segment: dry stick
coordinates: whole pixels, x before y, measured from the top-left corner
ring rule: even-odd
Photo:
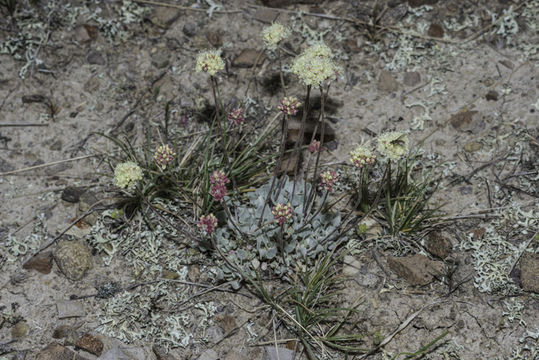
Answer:
[[[292,190],[290,198],[291,202],[294,197],[297,178],[298,168],[299,170],[300,146],[302,145],[304,136],[305,126],[306,121],[309,108],[309,102],[311,89],[311,85],[307,85],[307,92],[303,111],[302,118],[299,135],[295,145],[295,149],[293,154],[296,156],[296,160],[294,168],[294,176]],[[292,155],[289,161],[294,157]]]
[[[529,246],[531,242],[537,239],[538,241],[539,239],[539,231],[536,231],[534,235],[527,241],[525,245],[522,249],[518,256],[516,257],[512,265],[507,273],[507,274],[509,277],[511,273],[516,265],[528,246]]]
[[[0,124],[0,127],[45,127],[49,126],[49,124],[33,123],[24,123],[20,124],[14,123],[3,123],[5,124]]]
[[[369,356],[377,352],[381,348],[390,342],[397,334],[403,330],[423,311],[431,306],[445,302],[448,300],[444,300],[442,301],[437,301],[426,305],[421,308],[410,316],[396,329],[382,341],[382,342],[367,353],[360,357],[359,359],[365,359]]]
[[[69,159],[61,160],[39,165],[24,168],[10,171],[2,173],[0,173],[0,177],[3,176],[11,175],[27,171],[34,170],[51,166],[63,163],[74,161],[76,161],[101,155],[103,155],[103,153],[95,153],[97,154],[92,154],[73,158]]]
[[[196,8],[195,8],[184,6],[173,4],[159,2],[144,0],[134,0],[135,3],[147,4],[150,5],[166,7],[174,8],[187,11],[202,12],[207,12],[208,9]],[[214,13],[225,14],[229,14],[240,13],[244,11],[242,10],[232,10],[228,11],[222,10],[215,10]]]
[[[46,249],[52,245],[70,229],[75,225],[81,220],[85,218],[87,216],[98,210],[99,209],[94,207],[105,200],[106,199],[103,199],[93,204],[90,208],[90,209],[74,220],[63,230],[54,238],[35,252],[24,261],[22,262],[24,263],[29,259],[33,258],[37,255],[42,251]]]

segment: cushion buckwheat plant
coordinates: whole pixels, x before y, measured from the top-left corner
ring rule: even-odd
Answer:
[[[115,169],[114,176],[116,186],[117,186],[123,189],[128,188],[133,188],[138,180],[142,180],[142,169],[135,163],[131,161],[129,161],[122,163],[118,164]]]
[[[402,132],[396,132],[387,132],[379,135],[377,139],[377,149],[380,154],[387,158],[391,160],[398,160],[404,156],[408,151],[409,142],[407,136]]]
[[[210,50],[208,51],[202,52],[198,55],[196,63],[196,72],[205,72],[212,76],[213,76],[219,71],[224,69],[225,65],[220,55],[220,50]]]
[[[325,82],[335,80],[341,71],[339,67],[332,61],[333,53],[329,47],[323,43],[319,43],[308,48],[300,55],[295,59],[291,69],[293,73],[297,75],[307,86],[320,86]]]
[[[266,27],[263,31],[263,35],[264,43],[267,49],[272,50],[276,49],[279,42],[286,38],[290,36],[290,30],[281,24],[279,23],[274,23],[270,26]]]
[[[374,164],[376,157],[374,153],[368,148],[359,144],[354,150],[350,152],[350,160],[352,164],[356,167],[361,168],[366,165],[370,165]]]

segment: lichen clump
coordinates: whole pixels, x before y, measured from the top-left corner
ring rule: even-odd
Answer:
[[[408,152],[409,142],[407,137],[404,133],[395,131],[397,132],[390,132],[384,133],[379,136],[377,140],[377,148],[378,152],[387,158],[391,160],[397,160],[401,158]]]
[[[115,185],[123,189],[134,187],[137,181],[142,180],[142,169],[135,163],[131,161],[128,161],[123,163],[118,164],[115,169]]]
[[[333,59],[334,55],[331,49],[323,43],[319,43],[311,46],[295,59],[291,71],[295,74],[308,86],[321,86],[323,82],[328,81],[335,80],[340,72],[340,68],[334,63]]]
[[[276,49],[279,42],[286,38],[290,36],[290,30],[281,24],[279,23],[274,23],[270,26],[263,29],[263,35],[264,43],[267,49],[272,50]]]
[[[198,55],[196,65],[196,72],[206,72],[210,75],[213,76],[219,71],[224,69],[225,65],[220,55],[220,50],[210,50],[208,51],[202,52]]]

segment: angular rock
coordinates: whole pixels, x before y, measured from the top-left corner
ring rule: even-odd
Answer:
[[[449,120],[450,124],[457,130],[462,131],[472,131],[476,127],[478,120],[479,112],[474,110],[470,110],[466,111],[463,111],[453,115]]]
[[[85,60],[89,63],[87,64],[98,65],[106,65],[106,59],[103,53],[95,51],[90,51],[87,56]]]
[[[128,345],[119,345],[117,344],[97,358],[97,360],[153,360],[156,358],[152,350],[148,351],[141,347],[132,346]]]
[[[526,291],[534,292],[539,294],[539,254],[525,252],[522,256],[520,261],[521,279],[522,288]]]
[[[169,65],[169,55],[167,51],[161,50],[162,51],[158,51],[151,55],[151,59],[152,63],[155,67],[159,69],[164,68]]]
[[[291,360],[294,358],[295,352],[286,348],[284,348],[278,347],[276,350],[275,346],[266,346],[265,349],[269,360]]]
[[[301,121],[292,117],[288,122],[288,134],[287,143],[294,143],[299,140],[300,133],[301,127]],[[312,137],[316,127],[316,124],[310,121],[306,121],[304,129],[304,136],[303,143],[309,143]],[[336,134],[334,129],[326,122],[324,132],[324,145],[331,141],[335,140]],[[321,132],[321,125],[316,131],[316,139],[320,140]]]
[[[235,317],[230,315],[224,314],[220,315],[217,315],[216,318],[220,325],[223,329],[226,335],[230,334],[236,327],[237,326],[236,322]]]
[[[252,14],[253,19],[269,24],[273,23],[278,17],[279,13],[278,11],[266,8],[258,8],[253,15]]]
[[[217,326],[211,326],[206,329],[206,335],[210,343],[216,344],[220,342],[224,338],[225,334],[223,329],[221,327]]]
[[[85,192],[85,188],[72,186],[68,186],[62,191],[61,195],[61,199],[70,203],[75,203],[79,202],[80,196]]]
[[[415,255],[397,258],[397,257],[388,257],[388,263],[391,269],[398,275],[412,285],[426,285],[432,282],[435,277],[439,277],[445,274],[445,267],[443,262],[431,260],[426,256],[419,254],[415,254]]]
[[[52,251],[48,251],[40,253],[33,257],[23,264],[23,268],[30,270],[30,269],[35,270],[43,274],[50,274],[52,267],[52,262],[53,260]]]
[[[494,90],[490,90],[485,96],[486,100],[489,101],[497,101],[499,97],[499,96],[498,92]]]
[[[342,272],[344,276],[349,277],[356,275],[359,271],[361,267],[361,263],[353,256],[349,255],[345,255],[343,259],[343,268]]]
[[[165,349],[157,345],[155,345],[151,347],[157,359],[158,360],[177,360],[176,357],[173,356],[165,351]]]
[[[11,335],[13,339],[15,339],[23,337],[27,335],[29,331],[29,327],[27,323],[24,321],[18,321],[11,329]]]
[[[188,22],[183,26],[182,30],[185,35],[189,37],[191,37],[195,35],[197,31],[197,27],[195,23],[189,22]]]
[[[93,260],[91,252],[84,242],[76,241],[61,241],[57,246],[53,254],[56,262],[63,274],[69,279],[75,281],[82,279],[88,270],[93,267]]]
[[[55,342],[53,342],[40,352],[36,355],[36,360],[87,360],[87,358],[81,356],[67,348]]]
[[[215,350],[211,349],[209,349],[205,351],[199,356],[198,360],[217,360],[219,359],[219,355],[218,354]]]
[[[412,7],[419,7],[425,5],[433,5],[437,3],[439,1],[437,0],[408,0],[409,5]]]
[[[68,325],[59,325],[54,331],[52,337],[55,339],[64,339],[64,345],[68,345],[71,346],[75,345],[75,344],[79,338],[79,335],[76,329]]]
[[[467,142],[464,146],[464,150],[467,152],[473,153],[478,151],[482,149],[483,145],[482,143],[475,141],[469,141],[471,142]]]
[[[426,241],[426,250],[433,255],[438,257],[444,260],[451,252],[452,248],[452,244],[449,238],[445,233],[438,231],[434,231],[429,233]]]
[[[244,49],[232,62],[232,66],[236,67],[245,68],[249,68],[255,65],[255,62],[259,66],[264,62],[265,58],[264,54],[260,50],[252,49]]]
[[[223,44],[221,34],[221,32],[208,30],[205,34],[207,41],[215,48],[220,48]]]
[[[176,9],[168,7],[164,7],[158,6],[159,7],[154,7],[152,15],[150,16],[150,20],[153,24],[162,28],[167,28],[171,26],[179,17],[181,13],[179,9]]]
[[[103,344],[100,339],[90,334],[85,334],[76,342],[75,346],[97,356],[100,356],[103,350]]]
[[[403,82],[405,86],[407,86],[411,87],[416,85],[420,83],[421,79],[420,73],[415,71],[413,72],[408,72],[404,73]]]
[[[444,34],[444,30],[442,26],[442,25],[434,23],[430,25],[428,30],[427,32],[428,36],[438,38],[443,38]]]
[[[65,300],[67,301],[59,301],[56,305],[58,313],[58,318],[61,319],[75,317],[81,317],[86,315],[83,305],[78,301]]]
[[[77,217],[78,217],[89,211],[99,200],[95,194],[89,191],[82,194],[79,199],[79,204],[77,212]],[[91,225],[94,225],[98,218],[98,213],[94,212],[84,217],[84,221]]]
[[[398,89],[398,83],[391,72],[384,70],[382,71],[381,71],[379,76],[378,81],[377,87],[379,91],[388,93],[397,91]]]
[[[84,44],[93,41],[97,36],[98,32],[98,28],[95,26],[87,24],[83,24],[85,25],[78,26],[74,31],[75,41],[79,44]]]

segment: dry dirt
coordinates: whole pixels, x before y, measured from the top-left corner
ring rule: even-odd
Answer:
[[[358,314],[347,330],[366,334],[365,348],[374,346],[420,310],[416,317],[379,351],[366,358],[389,359],[401,352],[413,353],[448,329],[448,334],[425,359],[539,359],[539,299],[533,290],[521,289],[520,253],[537,253],[539,243],[532,239],[538,227],[539,161],[538,1],[388,1],[375,29],[364,24],[372,20],[373,1],[265,1],[264,5],[278,4],[279,9],[268,9],[259,1],[174,1],[193,8],[188,10],[148,5],[147,12],[131,23],[120,9],[122,1],[51,2],[48,9],[41,0],[38,11],[24,4],[13,21],[4,11],[0,19],[0,43],[31,31],[39,41],[35,30],[17,25],[17,16],[30,24],[32,17],[41,20],[49,39],[33,44],[39,61],[28,60],[23,49],[15,50],[22,58],[0,53],[0,359],[32,359],[53,340],[74,349],[67,338],[53,339],[54,330],[66,324],[77,334],[91,333],[99,336],[107,351],[120,347],[131,351],[130,359],[169,359],[151,349],[153,343],[170,348],[170,359],[271,359],[272,340],[292,337],[246,288],[236,292],[209,292],[172,310],[159,307],[181,302],[205,288],[184,283],[146,284],[111,298],[91,297],[70,301],[70,296],[92,295],[98,287],[116,282],[122,286],[149,281],[144,269],[178,272],[168,277],[194,283],[213,284],[209,262],[203,257],[183,257],[187,249],[170,250],[189,263],[173,268],[149,259],[147,265],[133,265],[130,250],[122,248],[110,259],[89,243],[93,267],[79,280],[69,280],[54,260],[50,274],[21,267],[34,251],[61,232],[77,215],[78,203],[61,200],[67,186],[81,186],[101,198],[113,191],[110,168],[101,155],[110,153],[115,146],[94,131],[142,138],[145,131],[156,131],[164,116],[165,102],[171,101],[171,127],[181,135],[200,130],[202,125],[193,118],[194,109],[212,98],[206,76],[194,71],[195,56],[202,48],[221,47],[228,67],[219,79],[227,105],[249,97],[257,102],[251,114],[258,122],[273,116],[280,96],[275,87],[278,65],[267,56],[261,66],[252,69],[252,58],[237,60],[243,49],[262,50],[261,30],[276,17],[295,31],[286,45],[285,64],[320,32],[344,70],[342,78],[331,87],[329,119],[335,134],[323,161],[327,164],[347,161],[348,153],[359,143],[372,140],[374,134],[393,129],[408,131],[416,144],[423,139],[424,160],[430,165],[441,165],[442,180],[434,201],[444,204],[447,220],[440,229],[453,245],[445,264],[456,270],[447,278],[436,277],[425,286],[413,286],[395,273],[387,260],[400,252],[383,240],[365,247],[343,265],[349,278],[342,304],[358,304]],[[111,37],[91,14],[107,19],[120,19],[124,37]],[[507,276],[487,290],[490,275],[478,273],[499,261]],[[179,336],[146,324],[161,316],[179,323],[170,329],[185,329]],[[144,244],[157,247],[147,257],[172,249],[174,242],[143,238]],[[301,97],[305,89],[290,73],[288,93]],[[122,325],[112,329],[102,326],[113,323],[112,310],[129,317]],[[65,303],[77,306],[74,316],[60,318]],[[216,3],[232,13],[198,11]],[[152,309],[129,318],[134,307],[148,306]],[[74,350],[86,360],[98,357],[83,350]],[[299,11],[332,16],[299,16]],[[503,22],[493,20],[493,13],[506,16]],[[24,80],[19,70],[29,63]],[[345,359],[343,354],[326,356]]]

